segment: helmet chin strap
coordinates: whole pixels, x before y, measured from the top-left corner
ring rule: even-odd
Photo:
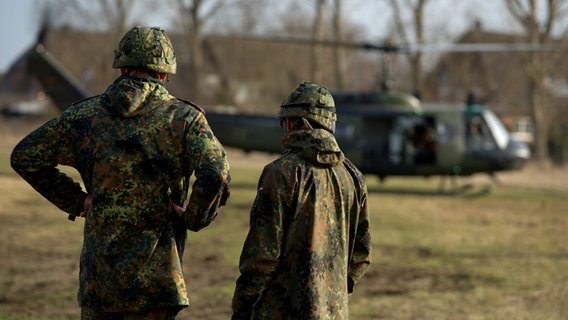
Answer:
[[[281,120],[281,126],[282,128],[283,122],[286,126],[287,131],[298,130],[314,130],[313,126],[310,123],[306,118],[286,118]],[[302,126],[300,129],[298,126],[298,120],[302,120]]]
[[[287,131],[292,131],[293,127],[293,122],[290,118],[286,118],[285,121]]]
[[[302,121],[304,126],[309,129],[311,130],[315,130],[314,129],[307,119],[303,118],[301,118]]]

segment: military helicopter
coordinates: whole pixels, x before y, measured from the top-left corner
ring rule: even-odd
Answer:
[[[338,118],[335,135],[343,151],[365,174],[377,175],[382,182],[388,176],[468,176],[478,173],[487,173],[497,184],[496,172],[521,169],[530,158],[530,150],[526,144],[511,137],[506,128],[496,114],[481,104],[476,103],[472,95],[462,105],[454,104],[424,103],[413,95],[393,90],[389,85],[388,68],[383,67],[379,90],[366,92],[338,91],[333,92]],[[209,113],[207,118],[221,141],[226,145],[249,151],[280,152],[280,140],[284,133],[274,117],[244,115],[232,115],[230,119],[225,114]],[[479,44],[465,44],[442,47],[400,45],[388,40],[383,44],[342,42],[330,40],[303,39],[283,37],[234,36],[244,40],[303,44],[307,45],[340,46],[353,49],[375,50],[384,53],[438,50],[458,52],[483,51],[524,51],[550,49],[530,44]],[[452,179],[456,191],[455,179]]]
[[[382,181],[388,176],[467,176],[478,173],[486,173],[495,179],[495,172],[521,169],[530,158],[530,151],[527,145],[512,138],[498,117],[490,110],[481,105],[438,105],[421,104],[418,99],[410,95],[392,92],[388,94],[376,92],[334,92],[338,118],[335,135],[346,156],[358,166],[363,173],[377,175]],[[208,112],[207,118],[221,142],[225,145],[249,151],[280,152],[280,142],[284,132],[279,126],[276,117],[244,115],[231,115]]]
[[[467,176],[479,173],[489,174],[496,181],[495,172],[521,169],[530,158],[530,152],[527,145],[512,138],[498,117],[490,110],[480,104],[448,105],[423,103],[412,94],[390,90],[359,92],[333,91],[338,117],[335,135],[344,153],[363,173],[377,176],[382,180],[389,176]],[[281,152],[281,142],[284,132],[275,116],[232,114],[208,111],[206,116],[218,139],[226,146],[238,148],[247,151],[259,151],[277,154]],[[91,96],[47,51],[41,44],[37,44],[27,54],[30,67],[37,76],[47,93],[63,112],[74,101]],[[384,50],[394,50],[393,46],[386,49],[363,44],[368,48]]]

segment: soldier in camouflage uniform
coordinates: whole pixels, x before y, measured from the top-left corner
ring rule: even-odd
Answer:
[[[257,195],[250,213],[250,229],[240,257],[240,276],[237,281],[232,303],[233,313],[232,319],[348,319],[348,295],[363,275],[370,263],[371,241],[369,226],[366,183],[362,174],[342,153],[333,135],[336,117],[333,98],[325,86],[305,82],[292,92],[280,107],[279,118],[286,123],[287,133],[283,140],[283,155],[265,167],[259,181]]]
[[[100,95],[77,102],[57,118],[51,120],[25,137],[15,148],[11,156],[11,166],[43,196],[72,217],[85,216],[84,239],[80,262],[80,285],[78,297],[83,319],[173,319],[178,312],[189,305],[181,262],[182,249],[176,245],[175,229],[198,231],[207,226],[215,219],[219,206],[224,205],[228,195],[229,168],[224,149],[212,132],[201,108],[191,103],[175,98],[163,87],[166,76],[176,72],[176,59],[170,39],[161,28],[135,27],[126,33],[115,52],[113,67],[121,69],[121,75]],[[86,191],[76,182],[56,168],[59,164],[70,166],[79,171]],[[183,206],[189,178],[193,173],[195,178],[187,208]]]

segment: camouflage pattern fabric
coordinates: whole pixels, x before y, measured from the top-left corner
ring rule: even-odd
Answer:
[[[176,56],[170,39],[163,29],[155,27],[140,27],[139,26],[131,29],[124,35],[114,53],[113,68],[130,67],[141,67],[161,73],[175,74],[177,67]]]
[[[333,133],[335,130],[335,123],[337,118],[336,113],[335,103],[333,98],[327,87],[307,81],[302,83],[293,91],[289,95],[282,103],[278,116],[280,119],[287,118],[306,118],[319,124]]]
[[[289,131],[283,140],[284,154],[279,158],[265,167],[259,181],[258,192],[251,211],[250,228],[240,259],[240,276],[237,281],[232,303],[233,319],[348,319],[348,295],[367,269],[371,259],[371,242],[367,201],[367,192],[364,177],[352,163],[345,159],[332,134],[325,129]]]
[[[81,306],[108,312],[142,311],[155,308],[181,309],[188,306],[187,292],[174,236],[174,213],[170,206],[171,193],[179,188],[185,172],[193,173],[195,178],[184,219],[189,229],[196,231],[207,226],[215,219],[219,207],[226,199],[228,191],[229,168],[224,149],[212,132],[203,113],[197,108],[170,95],[161,82],[153,79],[121,76],[101,95],[74,104],[59,117],[51,120],[25,137],[12,151],[11,166],[42,195],[62,210],[73,215],[80,215],[86,195],[79,184],[57,169],[58,165],[72,166],[80,173],[87,193],[94,198],[85,221],[83,250],[81,254],[79,300]]]

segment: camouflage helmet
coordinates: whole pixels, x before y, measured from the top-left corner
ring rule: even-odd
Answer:
[[[309,82],[303,82],[293,91],[289,95],[282,103],[278,116],[280,119],[287,118],[305,118],[321,125],[326,129],[333,133],[335,130],[336,113],[334,100],[330,92],[325,86],[316,84]]]
[[[176,59],[174,50],[171,41],[163,29],[156,27],[142,27],[138,26],[133,28],[125,34],[119,43],[117,48],[114,52],[113,68],[132,67],[143,67],[156,72],[174,74],[176,73]]]

